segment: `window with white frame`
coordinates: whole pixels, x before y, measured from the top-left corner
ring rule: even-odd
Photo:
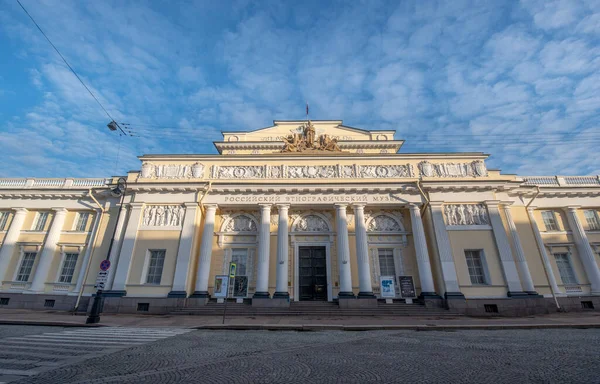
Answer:
[[[81,212],[77,215],[76,227],[75,225],[75,231],[81,232],[85,232],[86,231],[88,222],[90,215],[89,213]]]
[[[25,252],[23,255],[16,279],[17,281],[24,282],[28,281],[34,264],[37,253],[35,252]]]
[[[33,228],[34,231],[44,231],[49,216],[49,212],[38,212],[36,216],[36,219]]]
[[[64,260],[59,279],[59,283],[71,283],[74,274],[75,268],[79,254],[77,253],[66,253],[64,259]]]
[[[557,265],[561,279],[564,285],[575,285],[579,284],[576,277],[570,261],[569,254],[567,253],[555,253],[554,255]]]
[[[7,221],[8,223],[9,212],[5,211],[0,211],[0,231],[2,231],[6,229]]]
[[[392,276],[396,277],[395,263],[394,259],[393,248],[379,248],[378,253],[380,272],[380,276]]]
[[[236,276],[247,276],[248,254],[248,249],[244,248],[233,248],[232,251],[232,255],[231,262],[236,264],[237,268],[236,269]]]
[[[150,250],[149,253],[148,267],[146,279],[146,284],[160,284],[161,280],[162,274],[165,258],[166,250]]]
[[[481,285],[485,285],[489,284],[486,271],[484,259],[482,250],[465,250],[465,255],[469,274],[470,278],[472,284]]]
[[[546,231],[559,231],[559,229],[555,214],[553,211],[542,211],[542,216]]]
[[[600,230],[600,220],[598,216],[598,212],[594,210],[587,210],[583,212],[588,225],[588,229],[591,230]]]

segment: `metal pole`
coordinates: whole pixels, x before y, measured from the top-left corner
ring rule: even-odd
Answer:
[[[100,320],[100,314],[102,310],[103,296],[102,298],[103,289],[98,289],[94,298],[92,308],[88,317],[86,320],[86,324],[98,323]],[[127,186],[125,179],[120,179],[117,187],[123,183],[124,187],[121,193],[121,198],[120,205],[118,208],[118,212],[109,247],[106,258],[106,260],[109,260],[112,249],[113,246],[119,219],[121,213],[121,209],[120,209],[123,204],[126,192]]]

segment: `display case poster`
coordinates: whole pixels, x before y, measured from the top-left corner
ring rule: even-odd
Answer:
[[[233,279],[234,283],[233,292],[233,297],[238,298],[243,298],[247,297],[248,289],[248,277],[246,276],[237,276]]]
[[[225,275],[217,275],[216,277],[215,275],[214,296],[216,298],[227,298],[229,276]]]
[[[394,276],[381,276],[380,279],[380,287],[381,297],[384,298],[394,298],[396,295],[395,291],[395,287]]]
[[[412,298],[416,297],[415,287],[414,284],[413,277],[411,276],[398,276],[401,295],[404,298]]]

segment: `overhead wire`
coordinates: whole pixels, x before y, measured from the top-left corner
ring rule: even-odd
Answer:
[[[111,121],[116,123],[115,119],[114,119],[103,105],[90,89],[83,81],[66,59],[57,48],[31,15],[23,5],[20,0],[16,0],[19,5],[31,20],[40,32],[61,58],[63,61],[79,81],[83,86],[89,93],[104,112],[111,120]],[[120,127],[117,122],[117,125],[122,132],[122,133],[126,135],[125,131]]]

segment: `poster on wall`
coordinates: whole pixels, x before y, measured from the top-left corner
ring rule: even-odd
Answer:
[[[396,295],[395,288],[394,276],[380,276],[380,286],[381,298],[395,298]]]
[[[214,296],[216,298],[227,298],[229,276],[225,275],[217,275],[216,277],[215,275]]]
[[[412,298],[416,297],[416,293],[413,278],[412,276],[398,276],[401,296],[404,298]]]
[[[246,276],[235,276],[234,280],[233,278],[234,283],[233,292],[233,297],[238,298],[245,298],[247,297],[248,289],[248,277]]]

